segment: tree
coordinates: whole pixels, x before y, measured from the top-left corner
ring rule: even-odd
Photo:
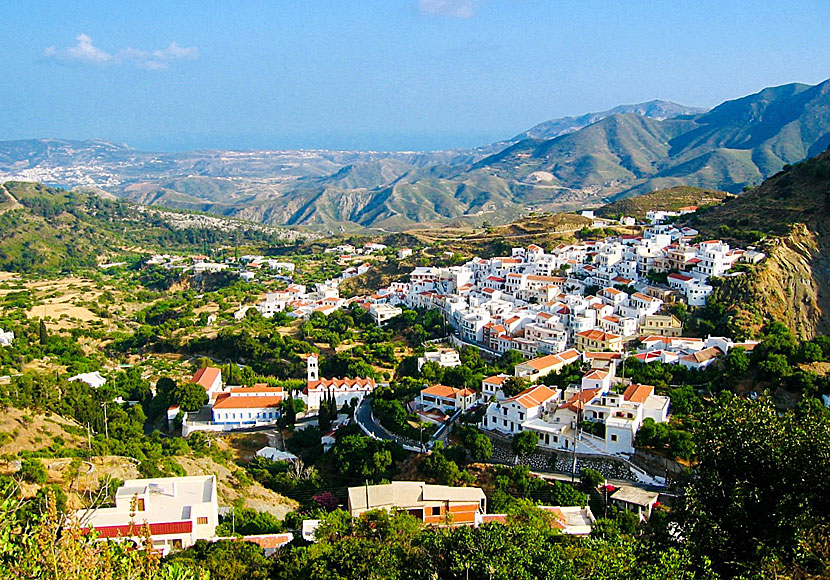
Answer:
[[[745,348],[738,347],[730,350],[726,357],[722,360],[725,373],[730,379],[737,379],[745,376],[749,368],[750,363],[750,359]]]
[[[800,362],[805,363],[811,363],[823,360],[824,356],[824,352],[820,346],[811,342],[804,342],[798,347],[797,357]]]
[[[42,462],[39,458],[30,458],[24,460],[18,473],[24,481],[31,483],[42,484],[46,483],[48,477],[47,472]]]
[[[519,456],[524,456],[534,452],[536,448],[538,440],[536,435],[530,431],[523,431],[514,436],[512,442],[512,450]]]
[[[506,397],[511,397],[516,395],[526,389],[528,385],[527,379],[513,376],[509,376],[504,381],[502,385],[502,391]]]
[[[195,383],[186,382],[184,383],[175,385],[170,392],[170,401],[171,405],[178,405],[182,411],[187,412],[196,411],[209,402],[209,396],[203,387]]]
[[[773,381],[779,381],[791,375],[792,369],[789,364],[787,357],[781,354],[770,354],[767,358],[758,365],[759,373],[763,378]]]
[[[493,451],[493,444],[490,438],[483,434],[477,433],[471,442],[468,449],[474,461],[487,461],[492,457]]]
[[[45,346],[48,342],[49,337],[47,328],[44,320],[41,319],[39,322],[38,332],[39,340],[40,345],[44,345]]]
[[[474,383],[472,371],[465,365],[459,365],[461,366],[451,367],[444,370],[443,377],[443,383],[449,386],[459,388],[463,388],[471,386]]]
[[[589,491],[596,490],[599,486],[605,482],[605,477],[599,472],[593,469],[585,468],[580,473],[580,480],[582,485],[582,489],[587,492]]]
[[[798,555],[800,539],[830,524],[830,456],[826,451],[830,446],[830,417],[809,405],[780,414],[770,400],[753,401],[732,396],[726,392],[701,418],[694,434],[698,460],[696,474],[689,487],[680,520],[686,540],[695,554],[711,558],[718,571],[729,577],[751,571],[763,559],[777,559],[786,564]]]

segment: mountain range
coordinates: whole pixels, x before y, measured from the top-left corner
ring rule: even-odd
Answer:
[[[368,228],[399,230],[426,223],[504,223],[529,210],[563,210],[594,206],[659,189],[685,185],[738,193],[790,165],[824,150],[830,143],[830,80],[817,85],[791,84],[770,88],[720,105],[709,111],[660,101],[617,107],[604,112],[546,121],[508,140],[473,149],[426,152],[340,151],[310,150],[288,151],[195,151],[180,153],[145,152],[102,141],[30,140],[0,142],[0,180],[31,180],[98,193],[108,193],[144,204],[210,212],[273,224],[314,226],[324,230]]]

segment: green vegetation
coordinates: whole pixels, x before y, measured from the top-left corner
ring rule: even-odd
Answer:
[[[691,206],[708,207],[722,203],[728,196],[727,192],[686,186],[676,186],[667,189],[663,189],[642,195],[620,199],[599,208],[596,212],[598,216],[618,219],[623,216],[632,217],[643,220],[649,211],[676,211],[682,208]]]
[[[50,273],[69,272],[95,268],[99,257],[137,259],[137,254],[127,248],[154,248],[168,252],[172,250],[198,251],[209,245],[248,243],[278,245],[282,243],[276,233],[269,235],[259,228],[237,230],[232,234],[218,229],[190,228],[176,228],[156,214],[140,210],[126,202],[109,200],[93,195],[51,188],[36,183],[8,182],[0,186],[1,193],[12,198],[20,205],[19,209],[11,209],[0,214],[0,270],[34,273]]]

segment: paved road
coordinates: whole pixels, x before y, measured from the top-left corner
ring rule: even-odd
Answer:
[[[366,430],[379,439],[397,441],[397,438],[389,434],[379,426],[377,425],[372,416],[371,404],[369,398],[365,397],[358,406],[355,413],[356,419]]]

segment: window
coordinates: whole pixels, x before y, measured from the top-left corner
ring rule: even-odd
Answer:
[[[612,434],[611,436],[611,440],[612,442],[616,442],[617,440],[618,439],[616,434]]]
[[[201,516],[197,518],[197,524],[201,525],[205,525],[208,524],[208,517],[204,516]]]
[[[146,511],[145,510],[145,500],[142,498],[137,498],[136,505],[136,510],[140,512]]]
[[[440,516],[441,514],[441,507],[439,506],[435,506],[431,508],[431,515],[436,516]]]

